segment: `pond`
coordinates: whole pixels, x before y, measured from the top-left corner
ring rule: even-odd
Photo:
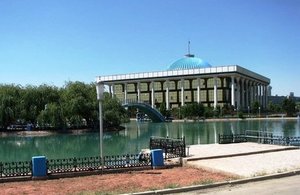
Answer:
[[[198,144],[212,144],[218,142],[218,134],[236,134],[243,133],[247,130],[257,130],[273,132],[274,135],[287,136],[293,136],[300,137],[300,120],[289,120],[280,119],[276,120],[241,120],[237,121],[199,122],[183,122],[161,123],[154,123],[148,122],[140,123],[133,121],[124,125],[126,130],[118,132],[105,132],[103,142],[103,155],[135,154],[144,148],[149,148],[149,140],[151,136],[156,136],[176,138],[185,136],[187,145]],[[49,159],[96,156],[99,155],[99,132],[91,133],[55,134],[44,136],[24,136],[12,135],[0,137],[0,161],[4,162],[13,161],[20,161],[31,160],[31,156],[44,155]]]

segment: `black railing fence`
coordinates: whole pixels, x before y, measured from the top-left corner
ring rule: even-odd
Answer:
[[[164,153],[165,157],[165,159],[179,157],[186,157],[186,150],[185,137],[176,139],[171,138],[155,137],[151,137],[150,140],[150,149],[162,149]]]
[[[299,146],[300,146],[300,137],[291,137],[275,136],[271,136],[273,137],[269,137],[261,138],[261,142],[264,143],[268,144],[281,145]]]
[[[47,161],[48,174],[56,173],[75,172],[91,171],[98,170],[113,169],[117,169],[133,167],[144,167],[151,166],[151,158],[150,154],[145,154],[143,159],[138,155],[140,154],[136,154],[130,155],[128,154],[126,155],[107,156],[103,157],[103,167],[102,165],[100,157],[86,157],[80,158],[58,159],[51,159]]]
[[[300,146],[300,137],[292,137],[278,136],[271,134],[256,134],[256,135],[252,133],[249,136],[248,132],[244,134],[237,134],[223,135],[219,134],[219,143],[221,144],[234,143],[249,142],[253,142],[265,144],[283,145],[290,146]]]
[[[25,161],[21,162],[0,162],[0,178],[5,177],[17,177],[26,176],[30,176],[32,172],[32,165],[31,161]]]
[[[244,134],[237,134],[223,135],[219,134],[219,144],[237,143],[247,142],[247,139]]]
[[[142,167],[151,167],[151,154],[126,154],[128,155],[103,156],[103,162],[101,162],[101,158],[96,156],[96,157],[71,158],[65,159],[51,159],[47,160],[47,174],[49,175],[58,173],[77,172],[91,171],[98,170],[121,169],[127,168]],[[0,162],[0,178],[15,177],[28,176],[32,176],[32,161],[25,161],[23,162]]]
[[[47,166],[48,174],[56,173],[73,172],[82,171],[86,171],[97,170],[101,168],[101,163],[99,159],[101,158],[97,157],[86,157],[84,158],[79,158],[59,159],[51,159],[47,160]]]

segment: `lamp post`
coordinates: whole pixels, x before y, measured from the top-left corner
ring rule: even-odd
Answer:
[[[97,99],[99,102],[99,129],[100,133],[99,138],[100,156],[101,165],[102,171],[103,169],[103,151],[103,123],[102,108],[102,104],[104,89],[104,84],[100,82],[96,84],[97,98]]]
[[[260,106],[259,109],[259,117],[260,119],[261,108]]]

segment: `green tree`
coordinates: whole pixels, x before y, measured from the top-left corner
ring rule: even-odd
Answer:
[[[34,123],[35,124],[39,115],[45,108],[47,104],[53,103],[60,104],[61,99],[60,101],[61,92],[57,87],[49,86],[44,84],[37,87],[29,85],[23,90],[20,107],[21,107],[21,116],[25,121]]]
[[[270,101],[268,104],[268,110],[272,113],[277,113],[282,112],[282,107],[278,105],[273,103],[273,102]]]
[[[25,124],[29,122],[33,123],[34,125],[38,124],[43,127],[49,127],[59,129],[65,128],[68,124],[72,127],[85,127],[94,128],[99,124],[98,113],[98,103],[96,97],[96,88],[94,83],[88,84],[76,81],[78,82],[67,82],[63,88],[59,88],[54,86],[45,85],[41,85],[37,87],[29,85],[25,87],[17,85],[0,85],[0,129],[5,129],[12,124]],[[117,126],[122,122],[129,121],[125,110],[115,98],[110,98],[107,94],[104,103],[108,107],[104,112],[105,123],[109,126]]]
[[[15,123],[20,120],[20,109],[19,105],[20,99],[21,88],[20,86],[10,85],[0,85],[0,128],[7,128],[10,124]]]
[[[199,103],[201,104],[195,103],[191,103],[193,104],[186,104],[186,105],[181,107],[181,113],[184,118],[198,118],[203,116],[204,114],[204,108],[203,104]]]
[[[39,126],[44,127],[49,127],[54,128],[59,130],[63,130],[65,126],[64,118],[61,106],[56,103],[49,103],[48,105],[47,103],[45,110],[41,111],[37,119]]]
[[[125,109],[117,99],[118,98],[113,97],[109,97],[111,96],[107,93],[104,93],[103,108],[103,122],[105,127],[116,127],[120,126],[121,123],[126,122],[129,120]]]
[[[260,105],[258,101],[254,101],[256,102],[253,102],[251,107],[252,109],[252,113],[258,114],[259,113]]]
[[[96,93],[96,89],[94,84],[86,84],[82,82],[70,82],[66,83],[65,87],[62,94],[62,99],[64,114],[69,122],[70,122],[72,126],[80,126],[84,125],[83,121],[86,121],[86,125],[90,127],[92,127],[97,117],[96,113],[97,107]]]
[[[285,98],[282,104],[282,108],[284,112],[285,111],[288,117],[289,116],[293,116],[293,113],[294,115],[296,111],[295,107],[296,109],[296,105],[294,100],[290,98],[286,98],[286,100]]]
[[[171,113],[171,111],[166,109],[166,105],[165,102],[162,102],[160,105],[159,110],[162,115],[166,117],[169,117]]]

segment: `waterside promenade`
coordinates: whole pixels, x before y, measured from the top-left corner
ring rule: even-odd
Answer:
[[[252,143],[246,142],[248,143],[224,144],[193,145],[192,144],[189,148],[186,166],[199,167],[208,170],[232,174],[243,178],[247,178],[259,176],[263,176],[273,174],[300,170],[300,151],[299,147],[291,146],[282,146],[262,144]]]

